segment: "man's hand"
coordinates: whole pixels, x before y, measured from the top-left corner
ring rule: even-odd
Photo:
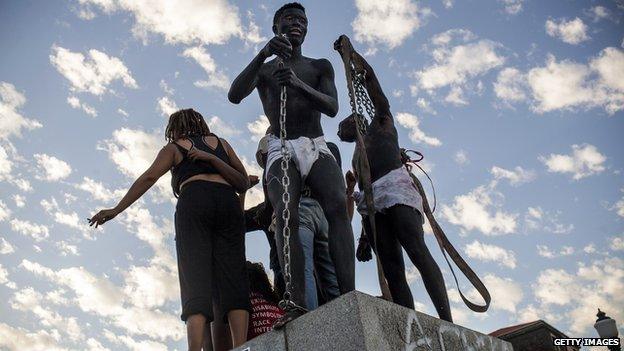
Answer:
[[[268,42],[262,50],[262,52],[265,58],[268,58],[274,55],[281,57],[282,59],[286,59],[290,57],[292,51],[292,47],[290,43],[286,37],[280,36],[275,36]]]
[[[289,67],[280,68],[275,70],[273,74],[274,78],[277,80],[279,85],[284,86],[293,87],[297,87],[301,86],[302,82],[296,75],[293,70]]]
[[[354,174],[350,169],[345,175],[345,178],[347,190],[347,194],[353,194],[357,180]]]
[[[248,175],[249,183],[250,184],[249,188],[251,188],[258,184],[260,180],[258,176],[254,175]]]
[[[372,258],[372,248],[368,240],[367,236],[363,233],[362,233],[359,239],[358,246],[356,252],[356,257],[358,261],[362,262],[366,262],[371,260]]]

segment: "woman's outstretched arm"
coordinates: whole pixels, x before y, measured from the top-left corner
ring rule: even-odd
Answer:
[[[89,226],[99,226],[112,219],[131,205],[137,200],[163,175],[174,165],[175,155],[175,149],[173,144],[169,144],[162,148],[150,167],[135,181],[121,200],[114,208],[102,210],[89,219]]]

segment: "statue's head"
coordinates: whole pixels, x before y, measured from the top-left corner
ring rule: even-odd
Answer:
[[[338,132],[337,134],[341,141],[350,143],[356,141],[357,137],[357,133],[356,129],[357,127],[355,118],[357,114],[353,113],[340,122]],[[363,119],[365,124],[367,123],[365,119]]]
[[[288,3],[279,8],[275,13],[272,27],[274,34],[278,35],[281,34],[285,34],[293,46],[300,46],[304,41],[307,31],[308,22],[304,7],[300,4],[296,2]]]

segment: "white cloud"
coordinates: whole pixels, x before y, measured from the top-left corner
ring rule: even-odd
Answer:
[[[76,256],[80,255],[78,251],[78,247],[76,245],[72,245],[68,243],[65,241],[59,241],[55,242],[55,245],[59,251],[60,256],[65,256],[72,255]]]
[[[617,215],[624,218],[624,195],[619,201],[618,200],[614,206],[615,211],[616,210]],[[624,189],[623,190],[624,192]]]
[[[11,84],[0,80],[0,139],[7,139],[11,136],[15,136],[20,137],[23,129],[30,130],[42,127],[41,123],[35,120],[29,119],[23,116],[19,110],[26,102],[26,97]]]
[[[597,5],[590,8],[588,12],[591,17],[593,17],[593,21],[596,22],[601,21],[599,20],[611,18],[611,11],[607,8],[606,7]]]
[[[130,116],[129,115],[126,111],[120,108],[118,110],[117,108],[117,112],[123,116],[126,117]],[[92,340],[94,339],[89,339]]]
[[[557,61],[553,55],[549,55],[545,66],[532,68],[527,73],[523,73],[514,68],[507,68],[502,70],[494,87],[498,98],[507,103],[517,102],[527,100],[531,103],[531,109],[538,113],[560,110],[590,109],[596,107],[602,108],[610,115],[624,109],[624,52],[617,48],[609,47],[604,49],[586,64],[577,63],[569,60]]]
[[[528,81],[535,104],[532,108],[539,113],[561,109],[572,109],[576,107],[588,108],[595,107],[603,107],[607,113],[612,114],[624,108],[624,57],[624,52],[616,48],[606,48],[595,58],[590,61],[589,65],[580,64],[565,60],[557,62],[554,56],[549,56],[545,67],[537,67],[530,70],[528,74]]]
[[[262,187],[260,183],[255,186],[246,192],[245,201],[245,209],[247,209],[257,205],[261,203],[265,200],[264,193]],[[242,156],[241,161],[246,170],[249,175],[255,175],[261,177],[263,173],[263,169],[259,167],[259,166],[255,161],[249,162],[246,157]]]
[[[49,309],[42,305],[43,295],[29,287],[15,292],[13,296],[9,301],[9,305],[15,310],[32,313],[39,318],[42,326],[62,331],[67,336],[74,341],[80,341],[84,337],[81,329],[75,317],[66,317]]]
[[[492,297],[491,305],[491,309],[506,311],[515,314],[517,310],[517,307],[524,298],[524,294],[520,284],[512,279],[508,278],[499,277],[493,274],[486,274],[483,279],[483,282],[488,289]],[[477,299],[479,295],[477,293],[474,289],[469,292],[469,294],[472,298]]]
[[[7,241],[3,238],[0,237],[0,254],[4,255],[13,253],[14,251],[15,253],[15,248]]]
[[[151,34],[161,35],[167,44],[223,44],[233,36],[250,39],[249,30],[254,28],[246,28],[241,24],[241,20],[236,7],[225,0],[206,1],[184,0],[176,1],[176,6],[172,6],[168,0],[113,0],[109,1],[95,0],[79,0],[84,9],[88,9],[93,6],[108,14],[118,11],[129,12],[134,18],[133,34],[145,42]]]
[[[67,349],[59,346],[57,343],[58,335],[41,330],[34,332],[28,331],[22,328],[17,328],[0,322],[0,346],[10,351],[34,351],[38,350],[61,351],[67,351]]]
[[[552,259],[553,258],[555,258],[563,256],[567,256],[571,255],[575,253],[575,249],[573,247],[569,246],[564,246],[558,251],[560,252],[556,252],[552,250],[546,245],[537,245],[537,251],[539,256]]]
[[[13,167],[13,163],[9,158],[9,156],[5,149],[1,144],[0,146],[0,180],[11,179],[10,175]]]
[[[157,265],[143,267],[131,266],[124,274],[125,284],[124,291],[134,305],[143,308],[152,308],[162,306],[165,302],[177,300],[180,296],[178,276],[175,272]]]
[[[120,59],[94,49],[89,50],[87,59],[82,53],[76,52],[57,46],[53,46],[50,61],[55,68],[70,82],[72,91],[81,92],[87,92],[98,96],[111,91],[109,87],[114,81],[119,80],[127,87],[132,88],[137,88],[136,82],[128,69]]]
[[[33,156],[37,162],[39,168],[40,174],[36,176],[38,180],[39,179],[44,180],[51,182],[58,181],[67,178],[71,174],[72,170],[69,164],[64,161],[52,156],[45,154],[34,154]]]
[[[599,174],[605,170],[604,162],[606,161],[606,157],[594,146],[590,144],[575,145],[572,145],[572,154],[551,154],[546,157],[542,156],[538,157],[540,161],[545,164],[549,172],[567,174],[571,174],[574,180],[579,180],[592,175]]]
[[[176,267],[176,261],[172,255],[167,244],[169,240],[172,240],[172,235],[174,231],[173,224],[169,221],[163,221],[165,224],[158,225],[149,210],[138,204],[137,204],[125,210],[121,216],[120,220],[126,227],[129,232],[135,234],[137,238],[147,243],[154,250],[154,256],[151,260],[152,264],[158,265],[169,268]]]
[[[205,49],[204,47],[192,47],[185,50],[182,55],[187,58],[192,58],[202,67],[208,76],[207,80],[196,81],[194,86],[205,88],[214,88],[226,91],[229,89],[230,83],[229,78],[223,72],[218,70],[215,62],[209,53]]]
[[[570,44],[575,45],[590,39],[587,34],[588,28],[580,18],[576,17],[575,19],[567,21],[564,19],[555,20],[549,19],[546,22],[545,27],[547,34],[553,37],[558,38],[564,42]]]
[[[41,225],[33,223],[28,221],[16,219],[12,219],[10,222],[12,230],[21,234],[32,237],[35,241],[39,242],[49,237],[49,230],[45,225]]]
[[[117,167],[120,172],[132,179],[138,178],[151,164],[164,143],[164,137],[159,133],[149,133],[136,129],[122,128],[114,131],[111,139],[104,140],[98,144],[98,149],[103,150],[108,152],[109,157]],[[172,195],[170,180],[170,174],[166,173],[156,184],[158,191],[156,195],[158,200],[171,199]]]
[[[505,57],[498,53],[501,44],[485,39],[477,40],[473,33],[464,29],[453,29],[436,35],[430,40],[434,46],[430,54],[434,58],[434,63],[420,70],[413,72],[412,76],[416,79],[416,86],[425,90],[431,94],[436,90],[445,87],[450,87],[449,92],[446,97],[445,101],[458,105],[463,105],[467,103],[464,92],[468,87],[469,81],[474,78],[479,77],[500,66],[505,62]]]
[[[247,129],[251,132],[253,141],[259,141],[265,134],[270,125],[268,118],[264,115],[260,115],[257,119],[252,122],[247,123]]]
[[[55,198],[51,198],[51,200],[49,201],[45,199],[41,200],[40,204],[48,214],[54,218],[55,222],[65,225],[82,232],[85,237],[90,238],[93,232],[88,230],[89,228],[86,221],[80,219],[80,218],[76,212],[63,212],[60,208]]]
[[[587,254],[592,254],[596,252],[596,248],[594,244],[592,243],[590,243],[583,248],[583,252],[585,252]]]
[[[15,194],[14,196],[13,194],[13,199],[17,207],[21,208],[25,206],[26,202],[25,197],[21,195]]]
[[[445,8],[448,9],[452,8],[454,4],[453,1],[455,0],[442,0],[442,2]]]
[[[502,168],[497,166],[493,166],[490,171],[496,180],[505,179],[509,181],[512,186],[517,186],[526,183],[531,182],[536,179],[536,175],[535,171],[530,170],[526,170],[519,166],[515,167],[514,170],[510,170]]]
[[[504,266],[512,269],[516,268],[516,258],[514,252],[511,250],[507,250],[501,247],[494,245],[485,244],[475,240],[464,247],[464,252],[471,258],[478,259],[487,262],[495,262],[502,266]]]
[[[610,316],[618,321],[624,319],[624,298],[621,293],[624,289],[624,261],[616,257],[585,263],[579,263],[576,272],[569,272],[563,269],[548,268],[540,273],[533,286],[534,294],[542,310],[547,309],[552,306],[557,306],[562,319],[567,325],[569,331],[574,335],[595,332],[592,327],[595,320],[596,307],[609,311]]]
[[[8,276],[8,272],[4,267],[3,269],[2,264],[0,264],[0,284],[5,284],[9,282]]]
[[[421,8],[415,3],[410,0],[356,0],[355,5],[357,9],[357,17],[352,21],[351,25],[355,34],[355,40],[359,42],[365,43],[372,47],[382,44],[391,49],[399,46],[415,32],[422,24],[423,20],[431,14],[431,10],[427,8]]]
[[[455,154],[453,160],[459,165],[465,165],[469,163],[470,161],[468,157],[468,155],[466,151],[462,149],[463,150],[458,150]]]
[[[179,109],[176,103],[171,99],[167,96],[163,96],[165,97],[161,97],[158,101],[158,108],[162,115],[168,118],[170,115],[179,110]]]
[[[1,199],[0,202],[0,222],[8,219],[11,214],[11,211],[7,206]]]
[[[517,69],[508,67],[500,71],[496,81],[494,84],[494,90],[497,97],[502,100],[510,102],[524,101],[527,97],[526,88],[527,83],[526,76]]]
[[[409,113],[402,112],[397,114],[395,118],[399,124],[410,131],[409,136],[411,141],[418,144],[423,143],[427,145],[436,147],[441,145],[442,143],[439,139],[426,135],[420,128],[420,122],[417,116],[413,115]]]
[[[621,237],[614,237],[610,238],[609,243],[610,244],[609,246],[611,250],[616,251],[624,251],[624,237],[620,236]]]
[[[98,182],[88,177],[83,177],[82,182],[74,185],[76,188],[84,191],[90,193],[93,199],[106,202],[110,202],[114,200],[119,199],[123,196],[125,190],[118,189],[113,191],[107,188],[100,182]]]
[[[112,342],[118,345],[124,345],[128,349],[132,351],[142,351],[146,350],[161,351],[166,351],[168,350],[167,346],[161,343],[150,340],[145,340],[137,341],[130,337],[124,335],[118,336],[107,330],[105,330],[104,334],[107,339]]]
[[[510,15],[514,15],[522,11],[522,8],[524,0],[499,0],[504,6],[504,11]]]
[[[486,235],[501,235],[514,233],[517,226],[517,214],[506,212],[502,210],[502,206],[498,200],[504,196],[491,185],[489,186],[480,186],[469,192],[468,194],[455,196],[452,206],[442,205],[442,216],[450,223],[460,226],[463,233],[468,231],[477,230]]]
[[[419,108],[420,108],[425,112],[430,113],[434,115],[438,114],[437,113],[431,106],[429,101],[421,97],[417,99],[416,104]]]
[[[549,232],[555,234],[568,234],[575,228],[573,224],[565,224],[561,223],[560,218],[561,212],[546,212],[539,206],[537,207],[528,207],[525,217],[525,224],[527,229],[535,231]]]
[[[73,96],[69,96],[67,99],[68,104],[73,108],[76,109],[82,109],[84,112],[92,117],[97,117],[98,113],[97,112],[94,108],[89,105],[85,103],[82,103],[77,97]]]
[[[213,133],[223,138],[225,137],[229,137],[241,134],[241,131],[234,126],[224,121],[217,116],[211,116],[206,122],[212,133]]]

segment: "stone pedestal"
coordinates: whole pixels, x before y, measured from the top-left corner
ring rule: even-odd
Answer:
[[[235,349],[239,351],[306,351],[310,350],[371,351],[387,350],[392,351],[400,350],[413,351],[514,351],[510,343],[433,317],[368,295],[360,292],[354,291],[330,302],[288,324],[285,329],[264,334]]]

